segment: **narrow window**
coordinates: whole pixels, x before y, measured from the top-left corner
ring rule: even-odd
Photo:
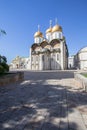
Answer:
[[[44,56],[43,54],[42,59],[44,62]]]
[[[36,61],[38,61],[38,56],[36,56]]]
[[[31,57],[32,62],[33,61],[33,57]]]
[[[59,54],[57,54],[57,61],[59,61]]]

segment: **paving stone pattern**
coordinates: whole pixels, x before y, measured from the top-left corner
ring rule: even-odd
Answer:
[[[9,85],[2,87],[1,85],[0,90],[0,130],[87,130],[87,93],[81,88],[77,87],[74,83],[75,83],[73,71],[41,71],[43,72],[37,71],[26,71],[25,74],[25,80],[22,82]]]

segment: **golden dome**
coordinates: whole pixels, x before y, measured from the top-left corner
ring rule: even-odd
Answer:
[[[48,33],[52,32],[52,28],[51,27],[47,29],[46,32],[47,33]]]
[[[35,33],[34,36],[35,37],[43,37],[43,34],[39,31]]]
[[[58,31],[62,32],[62,27],[58,25],[56,25],[52,28],[52,32],[54,32]]]

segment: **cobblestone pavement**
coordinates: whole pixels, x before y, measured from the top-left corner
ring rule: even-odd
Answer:
[[[25,80],[22,82],[9,85],[2,87],[0,87],[0,130],[87,130],[87,95],[82,88],[78,88],[74,83],[75,83],[73,71],[47,71],[41,72],[36,71],[36,72],[32,71],[28,72],[26,70],[25,75]]]

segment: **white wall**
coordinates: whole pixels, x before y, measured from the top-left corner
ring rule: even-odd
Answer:
[[[62,39],[62,32],[53,32],[52,37],[52,39]]]

